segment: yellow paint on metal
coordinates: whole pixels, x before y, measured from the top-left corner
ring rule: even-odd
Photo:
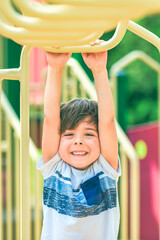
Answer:
[[[159,197],[160,195],[160,71],[158,74],[158,168],[159,176],[158,174],[159,178],[159,183],[158,181],[159,185]],[[159,209],[159,237],[160,235],[160,207]]]
[[[134,164],[132,161],[130,164],[130,180],[130,189],[131,187],[130,196],[130,207],[131,221],[131,225],[130,230],[131,230],[130,234],[130,238],[133,240],[141,239],[140,238],[140,176],[139,161],[135,161]]]
[[[123,151],[123,147],[121,144],[120,149],[120,155],[121,163],[122,175],[120,179],[120,201],[121,219],[121,224],[120,239],[127,240],[128,240],[128,231],[129,227],[128,218],[129,207],[128,200],[128,160],[126,156],[124,149]]]
[[[1,102],[0,104],[0,239],[3,239],[3,179],[2,181],[3,175],[2,159],[2,148],[1,144],[2,140],[1,137],[2,139],[1,132],[2,126],[1,115],[2,111],[1,113]],[[2,80],[0,77],[0,101],[1,99],[1,94],[2,84]]]
[[[20,239],[26,240],[30,240],[31,233],[30,224],[30,216],[31,212],[30,205],[30,192],[29,188],[30,184],[30,179],[29,168],[30,170],[29,161],[29,56],[30,48],[26,47],[24,47],[22,51],[21,58],[20,79],[20,115],[21,131],[20,152],[20,167],[21,171],[20,172]]]
[[[137,5],[134,10],[129,6],[124,6],[122,7],[117,5],[107,4],[110,1],[103,1],[103,4],[98,1],[89,5],[79,4],[79,6],[76,6],[76,4],[64,4],[63,2],[60,4],[45,4],[37,2],[25,0],[13,0],[13,2],[18,9],[24,14],[22,15],[30,16],[34,16],[43,19],[56,20],[60,20],[65,19],[63,20],[71,19],[75,20],[79,19],[83,20],[104,19],[118,20],[128,19],[132,19],[136,17],[141,15],[146,14],[147,11],[149,6],[146,5],[141,8]],[[152,7],[148,10],[152,11],[156,11],[157,13],[157,9],[153,5],[152,3]],[[157,4],[159,8],[159,4],[157,0]]]
[[[12,166],[11,149],[11,128],[9,123],[7,119],[6,120],[6,140],[8,144],[7,143],[6,160],[6,205],[7,227],[7,232],[6,230],[7,236],[7,240],[12,240],[13,233],[12,216],[13,218],[12,205]]]
[[[82,3],[85,7],[85,5],[89,5],[89,6],[93,4],[96,5],[101,5],[111,7],[128,7],[132,8],[141,7],[154,9],[159,6],[159,1],[157,0],[152,1],[152,0],[147,1],[143,0],[139,0],[131,1],[125,0],[121,1],[115,0],[109,1],[111,0],[98,0],[100,1],[94,0],[60,0],[45,0],[45,2],[52,4],[56,3],[63,4],[67,4],[82,5]]]
[[[34,46],[38,46],[48,51],[57,52],[96,52],[110,49],[116,46],[122,39],[127,28],[154,44],[153,35],[152,36],[141,27],[135,26],[133,22],[128,20],[141,17],[147,14],[156,13],[160,12],[160,0],[153,0],[154,3],[150,0],[144,3],[144,0],[140,0],[135,2],[133,1],[128,4],[126,0],[120,1],[116,0],[112,1],[84,1],[75,1],[71,4],[72,0],[66,0],[58,2],[56,1],[50,4],[24,0],[6,0],[0,3],[1,12],[0,17],[0,30],[1,34],[12,39],[18,43],[23,45]],[[99,37],[106,31],[111,30],[117,26],[117,32],[116,36],[108,41],[103,43],[98,46],[91,47],[89,43],[95,40]],[[158,44],[160,42],[158,36],[157,38]],[[14,9],[18,8],[19,12]]]
[[[15,165],[15,175],[16,177],[15,182],[16,180],[15,187],[15,193],[16,191],[15,198],[15,207],[16,205],[15,213],[16,219],[15,217],[16,221],[16,230],[15,228],[16,234],[16,240],[20,240],[20,142],[19,138],[16,133],[17,132],[14,132],[15,142],[15,154],[16,158]]]
[[[35,220],[34,227],[35,229],[34,234],[34,238],[32,239],[39,240],[40,238],[42,227],[42,201],[39,200],[42,199],[42,180],[41,182],[42,176],[41,177],[40,172],[37,171],[36,167],[35,165]],[[35,164],[36,165],[36,161]]]
[[[144,28],[132,21],[129,21],[128,27],[128,31],[129,30],[136,34],[142,38],[146,40],[155,46],[160,52],[160,38],[151,32]]]

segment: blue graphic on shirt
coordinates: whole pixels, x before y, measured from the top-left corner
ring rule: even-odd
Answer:
[[[64,177],[62,176],[59,178],[60,175],[56,176],[52,176],[44,180],[43,201],[45,206],[52,208],[62,214],[79,218],[85,217],[93,215],[97,215],[106,210],[114,208],[117,206],[117,198],[116,185],[116,181],[106,176],[99,179],[99,175],[103,174],[98,174],[91,178],[80,185],[79,189],[73,189],[69,178],[64,181]]]
[[[97,205],[101,203],[103,199],[103,194],[100,184],[98,176],[97,175],[93,177],[81,184],[81,187],[85,197],[88,205]]]

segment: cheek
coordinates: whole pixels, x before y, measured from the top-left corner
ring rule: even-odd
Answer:
[[[62,138],[60,141],[59,148],[59,153],[64,154],[62,153],[66,152],[69,147],[69,145],[70,145],[68,141],[65,140],[65,142]]]
[[[63,140],[60,140],[59,149],[60,152],[65,146],[65,144]]]
[[[100,140],[96,139],[92,141],[91,140],[89,144],[92,149],[92,150],[97,152],[100,151],[100,146],[99,141]]]

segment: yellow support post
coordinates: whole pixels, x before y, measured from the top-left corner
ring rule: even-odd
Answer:
[[[12,215],[13,217],[12,210],[12,168],[11,147],[11,128],[9,123],[7,119],[6,120],[6,141],[7,145],[6,158],[6,204],[7,222],[7,240],[12,240],[13,234],[13,228]]]
[[[1,143],[2,139],[1,132],[2,127],[1,122],[1,100],[0,103],[0,240],[4,239],[3,238],[3,179],[2,181],[3,176],[2,161],[2,148]],[[2,80],[0,77],[0,101],[1,99],[1,94],[2,84]]]
[[[159,181],[158,183],[159,187],[158,189],[159,193],[158,198],[159,196],[159,203],[160,201],[160,68],[159,66],[158,81],[158,164],[159,170],[158,168],[159,177]],[[160,236],[160,205],[159,207],[159,238]]]
[[[15,207],[16,209],[15,214],[16,218],[15,216],[16,225],[15,229],[16,233],[16,240],[20,240],[20,190],[19,192],[20,188],[20,144],[19,139],[15,132],[14,131],[15,143],[15,174],[16,178],[15,181]]]
[[[121,161],[122,175],[120,179],[121,186],[120,191],[120,197],[121,221],[121,226],[120,239],[124,240],[128,240],[128,227],[129,229],[128,220],[128,160],[126,155],[122,146],[120,146],[120,157]],[[138,240],[138,238],[136,239]]]
[[[42,203],[38,200],[41,199],[40,193],[39,189],[40,190],[41,177],[39,172],[38,172],[36,168],[35,169],[35,187],[36,185],[35,190],[35,215],[34,230],[35,228],[34,233],[35,231],[34,239],[36,240],[40,239],[41,232],[42,220]]]
[[[21,127],[20,148],[20,170],[21,168],[20,175],[20,240],[30,240],[31,233],[30,232],[30,188],[30,183],[29,178],[30,180],[29,171],[30,173],[29,160],[29,54],[30,48],[26,47],[24,47],[22,51],[21,58],[20,80],[20,117]]]
[[[134,240],[140,239],[140,175],[139,162],[137,161],[133,162],[131,162],[131,187],[130,198],[130,202],[131,222],[131,231],[130,236],[131,234],[131,239]]]

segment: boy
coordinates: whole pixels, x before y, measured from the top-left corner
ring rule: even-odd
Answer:
[[[92,71],[94,77],[98,100],[98,107],[96,102],[90,100],[80,99],[76,99],[61,105],[61,87],[63,67],[70,57],[71,53],[61,54],[47,53],[48,71],[44,100],[44,113],[45,117],[44,121],[42,143],[42,149],[43,157],[39,162],[37,167],[42,173],[44,177],[43,206],[43,224],[41,240],[116,240],[118,235],[119,221],[119,209],[117,187],[117,182],[120,175],[120,168],[118,158],[118,146],[114,120],[114,109],[111,91],[109,85],[106,67],[107,59],[107,52],[102,52],[98,53],[83,53],[82,55],[86,64]],[[93,44],[99,44],[99,40],[97,42]]]

